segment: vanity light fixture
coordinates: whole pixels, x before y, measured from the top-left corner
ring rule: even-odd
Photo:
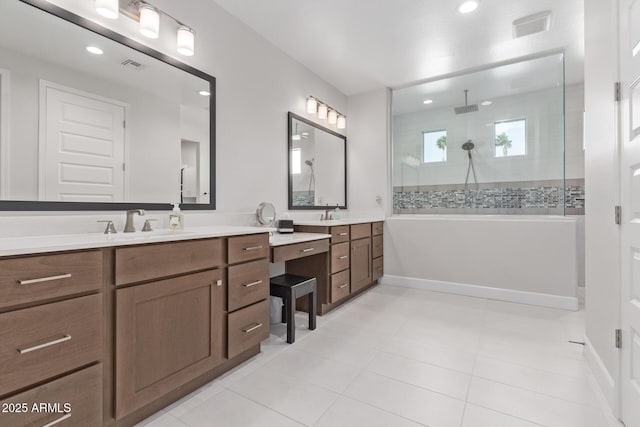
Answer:
[[[152,6],[142,3],[139,9],[139,29],[140,33],[146,37],[154,39],[158,38],[159,34],[160,15]]]
[[[338,115],[336,111],[332,109],[330,109],[328,113],[328,123],[331,124],[336,124],[337,122],[337,117]]]
[[[185,56],[194,56],[194,46],[195,38],[193,30],[188,27],[182,25],[178,28],[177,35],[177,51],[181,54]]]
[[[307,113],[312,114],[316,114],[318,109],[318,104],[317,100],[313,97],[312,98],[311,96],[307,98],[306,109],[307,109]]]
[[[474,11],[478,8],[479,4],[479,1],[475,0],[468,0],[461,3],[458,7],[458,11],[462,14],[466,14]]]
[[[96,12],[102,16],[109,19],[118,19],[119,15],[119,0],[96,0],[95,3]]]
[[[101,55],[104,53],[103,50],[95,46],[87,46],[86,49],[88,52],[97,55]]]
[[[318,99],[313,96],[309,96],[306,101],[307,113],[312,114],[317,114],[317,118],[321,120],[327,120],[328,124],[335,125],[339,129],[346,129],[346,116],[342,114],[337,110],[326,103]]]
[[[321,103],[318,108],[318,119],[323,120],[327,119],[328,111],[328,106],[325,104]]]

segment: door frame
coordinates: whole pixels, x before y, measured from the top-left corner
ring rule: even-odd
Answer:
[[[39,79],[39,96],[38,101],[39,105],[38,134],[38,167],[37,171],[38,177],[38,200],[43,202],[44,192],[44,182],[45,178],[43,172],[46,161],[46,146],[45,142],[47,130],[47,89],[53,89],[119,106],[124,109],[124,119],[126,124],[130,115],[130,105],[124,102],[60,84],[44,79]],[[124,130],[124,139],[123,143],[125,171],[124,169],[123,184],[124,200],[128,200],[130,194],[129,163],[130,157],[128,140],[130,140],[129,127],[125,125]]]
[[[9,199],[10,161],[9,163],[10,147],[9,139],[10,131],[10,84],[11,74],[10,70],[0,68],[0,199]]]

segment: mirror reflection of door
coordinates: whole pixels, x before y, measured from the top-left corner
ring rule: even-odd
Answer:
[[[126,110],[126,104],[95,95],[47,82],[41,81],[40,109],[41,107],[40,128],[39,200],[97,202],[121,201],[125,199],[125,166],[124,162]]]
[[[183,140],[181,142],[181,199],[180,203],[199,203],[198,197],[200,193],[199,187],[200,175],[199,167],[200,161],[200,143],[195,141]]]
[[[10,71],[0,68],[0,199],[8,198],[8,189],[9,163],[7,154],[8,152],[8,120],[9,80]]]

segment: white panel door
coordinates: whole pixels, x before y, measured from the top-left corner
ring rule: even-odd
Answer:
[[[621,109],[622,176],[621,180],[623,212],[623,220],[621,234],[622,249],[621,254],[622,277],[621,296],[621,314],[622,342],[620,379],[621,419],[628,426],[640,426],[640,0],[620,0],[620,63],[622,98]]]
[[[46,86],[43,126],[40,154],[40,199],[51,201],[114,202],[124,201],[124,155],[125,133],[125,107],[116,101],[112,102],[96,96],[69,91],[59,87]]]

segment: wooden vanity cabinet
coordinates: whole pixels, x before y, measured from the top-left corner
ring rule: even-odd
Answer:
[[[306,264],[303,259],[287,262],[286,269],[289,273],[316,277],[318,290],[318,304],[317,313],[321,315],[373,284],[382,276],[383,247],[382,240],[383,222],[373,222],[348,225],[330,226],[317,226],[295,225],[294,229],[298,232],[310,232],[331,234],[330,257],[326,266],[316,262]],[[306,309],[305,304],[299,304],[299,309]]]

